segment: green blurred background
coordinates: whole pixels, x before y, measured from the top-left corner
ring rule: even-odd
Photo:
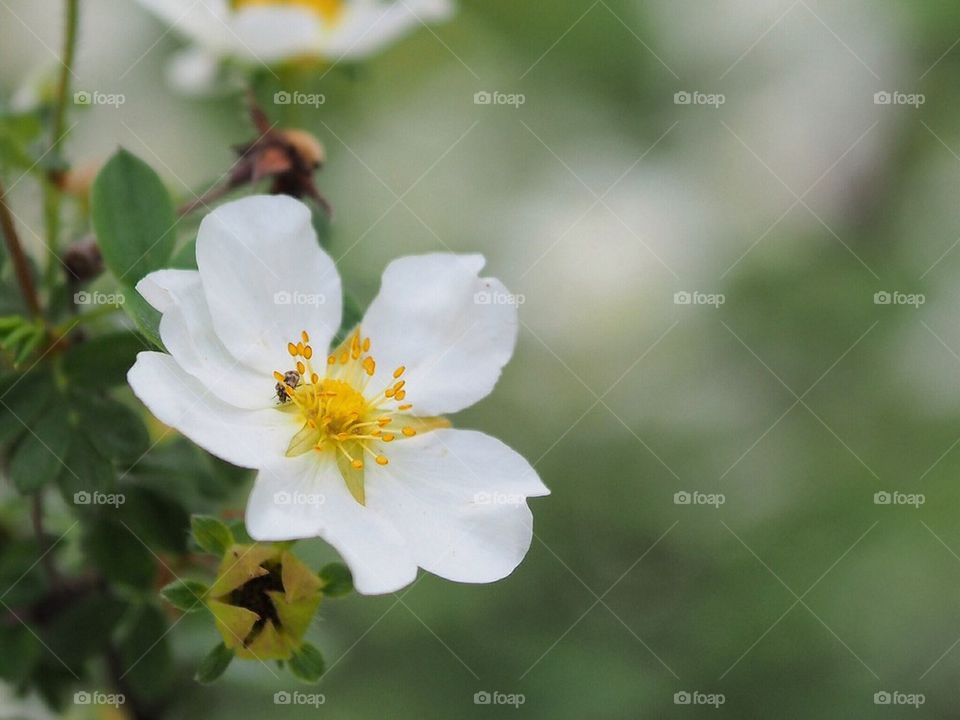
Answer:
[[[190,668],[216,639],[209,624],[186,619],[171,633],[184,676],[175,691],[174,717],[484,718],[789,717],[957,717],[960,664],[960,325],[957,321],[960,159],[960,7],[956,3],[787,0],[555,0],[550,3],[464,0],[451,23],[420,31],[360,68],[265,80],[262,98],[281,86],[325,94],[319,108],[265,105],[272,119],[313,131],[326,145],[329,161],[318,182],[336,210],[331,249],[356,296],[369,301],[385,264],[396,255],[442,250],[484,252],[490,272],[523,297],[519,349],[493,395],[454,421],[499,436],[535,463],[552,496],[532,501],[536,535],[528,557],[510,578],[489,586],[465,586],[426,575],[398,595],[328,601],[312,634],[331,668],[315,691],[253,663],[235,663],[220,684],[205,689],[189,681]],[[237,94],[197,99],[178,96],[163,84],[165,62],[181,41],[132,2],[88,0],[83,3],[77,89],[125,94],[126,104],[78,111],[68,155],[95,164],[121,144],[149,162],[185,200],[227,170],[232,146],[251,135]],[[55,55],[61,23],[51,3],[0,1],[0,82],[7,96]],[[274,691],[323,692],[320,708],[276,706]],[[920,709],[876,706],[876,692],[923,693]],[[524,94],[522,106],[474,104],[478,90]],[[722,707],[677,704],[677,692],[723,693]],[[476,692],[523,694],[520,707],[474,704]],[[922,93],[922,106],[876,104],[874,92]],[[875,492],[922,493],[921,506],[876,504]],[[676,104],[677,92],[723,94],[721,106]],[[677,492],[723,494],[721,506],[676,504]],[[922,305],[877,304],[877,292],[922,294]],[[722,294],[722,305],[676,303],[677,292]],[[25,183],[14,192],[28,222],[35,193]],[[25,716],[11,698],[0,717]],[[335,557],[316,541],[306,555]]]

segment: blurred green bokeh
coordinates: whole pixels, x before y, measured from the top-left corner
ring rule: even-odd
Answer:
[[[326,145],[329,161],[318,182],[336,209],[331,250],[355,295],[368,302],[389,259],[401,254],[448,250],[485,253],[489,271],[524,298],[519,349],[492,396],[454,421],[498,436],[534,462],[553,495],[532,501],[536,535],[527,559],[510,578],[489,586],[464,586],[426,575],[398,595],[329,601],[311,635],[331,666],[316,690],[253,663],[238,663],[212,688],[193,685],[188,671],[214,640],[212,628],[189,617],[171,633],[185,672],[176,693],[176,717],[482,718],[869,717],[905,710],[875,706],[876,692],[922,693],[926,702],[909,717],[956,718],[960,660],[960,325],[957,321],[960,158],[960,10],[948,3],[843,2],[557,0],[547,3],[465,0],[452,23],[419,32],[361,68],[262,80],[261,99],[284,87],[325,94],[321,107],[265,106],[272,119],[313,131]],[[79,113],[69,155],[95,163],[120,143],[150,163],[184,199],[219,176],[231,163],[230,146],[250,136],[238,96],[180,98],[162,84],[164,62],[180,41],[134,5],[93,0],[85,4],[78,87],[126,94],[125,105]],[[50,61],[59,26],[46,5],[11,0],[0,12],[1,83],[10,92],[32,67]],[[324,694],[321,708],[275,705],[274,692],[293,689]],[[720,708],[675,704],[675,692],[723,693]],[[474,104],[478,90],[524,94],[522,106]],[[474,704],[480,691],[524,695],[522,707]],[[875,492],[922,493],[921,506],[876,504]],[[875,92],[923,94],[922,106],[876,104]],[[721,506],[676,504],[677,492],[722,493]],[[675,104],[677,92],[723,94],[722,106]],[[721,305],[676,303],[677,292],[723,294]],[[920,305],[876,303],[877,292],[923,294]],[[316,541],[305,554],[333,558],[333,551]],[[16,188],[30,216],[30,190]]]

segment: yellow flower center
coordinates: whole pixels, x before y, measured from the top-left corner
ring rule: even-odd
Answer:
[[[429,430],[450,426],[443,417],[417,417],[411,414],[412,404],[404,402],[406,395],[405,366],[394,369],[391,382],[382,390],[372,395],[367,393],[367,385],[376,372],[376,361],[370,353],[371,339],[362,337],[358,327],[342,344],[327,357],[323,376],[312,367],[314,354],[307,332],[303,331],[298,341],[289,343],[287,349],[295,364],[295,370],[274,372],[279,410],[296,413],[302,426],[290,441],[286,454],[291,458],[312,451],[333,453],[349,490],[357,501],[364,505],[363,472],[367,456],[381,466],[390,463],[383,447],[399,438],[408,438]]]
[[[344,8],[345,0],[232,0],[233,7],[237,10],[247,7],[260,6],[292,6],[304,8],[313,12],[327,22],[332,22],[338,19]]]

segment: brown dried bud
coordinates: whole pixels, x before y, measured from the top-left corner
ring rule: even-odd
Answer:
[[[96,241],[92,238],[84,238],[74,243],[67,248],[63,256],[63,262],[69,275],[74,281],[83,282],[93,279],[102,273],[104,269],[102,256]]]

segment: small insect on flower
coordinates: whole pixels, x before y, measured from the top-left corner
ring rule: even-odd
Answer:
[[[290,399],[291,391],[296,389],[300,382],[300,373],[295,370],[291,370],[281,375],[276,372],[275,377],[278,381],[275,387],[278,400],[281,404],[285,403]]]
[[[392,592],[412,582],[420,568],[459,582],[492,582],[512,573],[530,548],[533,519],[526,499],[550,493],[529,463],[505,444],[483,433],[453,428],[445,416],[469,407],[490,393],[514,350],[519,325],[517,303],[483,303],[476,298],[509,295],[496,278],[480,277],[483,256],[440,253],[396,259],[384,271],[381,288],[360,323],[334,344],[341,323],[342,293],[337,267],[318,244],[309,207],[287,195],[252,196],[222,205],[204,219],[197,234],[197,270],[160,270],[140,280],[136,289],[161,313],[160,336],[169,353],[142,352],[127,376],[134,392],[159,419],[225,461],[259,471],[246,507],[246,530],[257,542],[321,537],[337,548],[352,572],[356,589],[365,595]],[[324,297],[323,303],[277,302],[276,297]]]

